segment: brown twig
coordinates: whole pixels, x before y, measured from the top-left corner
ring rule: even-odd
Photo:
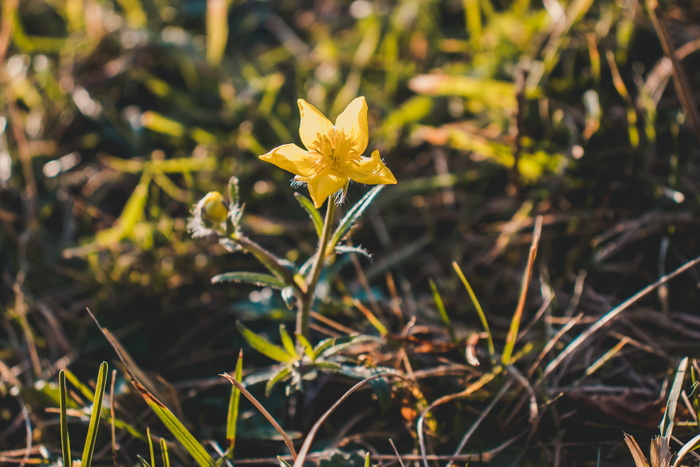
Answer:
[[[559,365],[585,342],[590,337],[596,332],[613,320],[623,311],[639,300],[653,291],[663,284],[694,267],[700,263],[700,256],[687,262],[675,270],[642,289],[606,314],[594,324],[575,339],[553,360],[546,367],[542,376],[542,380],[552,373]]]
[[[673,82],[679,99],[682,106],[686,112],[688,120],[699,143],[700,141],[700,116],[696,105],[693,98],[693,93],[683,66],[679,60],[675,50],[667,28],[663,11],[658,4],[657,0],[648,0],[648,5],[653,25],[659,38],[662,48],[666,57],[671,61]]]
[[[260,412],[270,423],[281,436],[284,442],[291,454],[293,459],[297,460],[297,453],[295,449],[291,438],[264,407],[242,384],[229,374],[224,373],[219,375],[228,380],[241,391],[241,392]]]

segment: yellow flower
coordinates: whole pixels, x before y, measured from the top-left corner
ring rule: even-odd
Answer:
[[[261,156],[260,158],[296,175],[295,180],[307,184],[312,200],[317,208],[321,207],[327,198],[345,187],[350,180],[365,184],[397,184],[395,177],[382,161],[378,151],[374,151],[370,157],[362,156],[368,145],[367,105],[364,97],[358,97],[352,101],[338,117],[334,125],[317,109],[302,99],[298,100],[301,117],[300,130],[300,138],[306,150],[294,144],[287,144],[280,146]]]
[[[201,208],[202,216],[203,217],[208,220],[219,223],[225,221],[228,214],[228,209],[224,202],[223,196],[218,192],[209,192],[205,197],[200,200],[199,204]]]

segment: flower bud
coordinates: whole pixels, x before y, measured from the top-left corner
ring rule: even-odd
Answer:
[[[219,223],[225,221],[228,214],[228,208],[224,202],[223,196],[218,192],[209,192],[200,202],[199,204],[201,208],[202,217],[209,221]]]

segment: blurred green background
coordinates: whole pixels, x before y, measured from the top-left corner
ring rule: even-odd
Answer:
[[[225,404],[226,386],[215,375],[232,370],[241,342],[234,325],[237,318],[267,332],[293,317],[276,294],[243,286],[212,286],[208,279],[221,272],[255,267],[250,257],[229,253],[210,239],[192,239],[186,228],[191,206],[210,190],[223,191],[230,176],[240,178],[247,232],[265,246],[294,262],[313,253],[316,240],[307,218],[294,199],[290,174],[259,161],[257,156],[283,143],[299,142],[297,98],[305,98],[333,120],[354,97],[365,96],[369,104],[370,150],[378,149],[400,183],[385,189],[352,239],[373,253],[373,260],[338,264],[325,312],[355,329],[367,326],[363,317],[343,306],[341,296],[374,297],[381,308],[399,307],[403,318],[393,323],[398,334],[402,322],[440,323],[427,280],[435,280],[459,330],[478,329],[478,321],[450,264],[456,260],[470,280],[497,333],[504,335],[516,304],[535,216],[543,215],[544,227],[526,318],[551,298],[543,331],[532,340],[540,348],[562,320],[580,312],[596,317],[698,253],[699,129],[692,115],[700,83],[700,10],[693,1],[669,0],[659,7],[690,93],[678,92],[647,3],[635,0],[448,0],[350,1],[154,0],[3,0],[0,25],[0,322],[0,421],[0,446],[23,447],[22,407],[31,407],[37,443],[56,448],[56,429],[31,390],[67,365],[83,379],[93,378],[100,361],[115,357],[84,309],[89,306],[102,324],[114,332],[141,367],[174,384],[202,438],[219,436],[217,414]],[[697,330],[698,271],[692,271],[639,305],[652,313],[620,331],[663,342],[666,353],[617,363],[596,383],[628,387],[646,381],[655,388],[676,356],[697,353],[697,339],[678,339],[679,326]],[[530,438],[521,448],[562,442],[562,430],[550,428],[542,439]],[[409,450],[412,437],[404,431],[394,438]],[[356,201],[367,189],[353,184],[349,197]],[[580,442],[610,442],[605,432]],[[371,294],[357,277],[358,266],[371,285]],[[593,351],[602,353],[611,346],[602,338]],[[564,449],[566,460],[587,455]],[[611,430],[617,446],[622,422]],[[250,366],[270,364],[251,356]]]

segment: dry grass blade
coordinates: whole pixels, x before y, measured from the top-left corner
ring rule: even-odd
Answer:
[[[636,441],[634,437],[624,432],[624,440],[630,450],[631,453],[635,462],[635,467],[648,467],[648,462],[646,457]]]
[[[681,395],[682,388],[689,361],[688,357],[684,357],[679,363],[675,377],[668,397],[666,409],[660,425],[660,432],[661,436],[670,439],[673,433],[674,423],[677,406],[678,401]]]
[[[680,101],[687,115],[690,124],[696,137],[700,142],[700,117],[695,103],[693,90],[688,80],[688,78],[677,56],[672,44],[671,37],[666,26],[665,19],[662,11],[656,0],[649,0],[648,3],[652,21],[666,56],[671,62],[674,85]]]
[[[672,453],[670,452],[669,439],[663,436],[657,436],[650,442],[650,459],[652,467],[669,467],[672,459]]]
[[[356,384],[344,394],[317,420],[309,431],[295,460],[293,467],[302,467],[309,452],[311,446],[317,433],[321,426],[334,411],[356,391],[373,380],[383,377],[396,377],[401,379],[411,385],[415,383],[398,374],[392,373],[380,373],[369,377]]]
[[[688,454],[693,454],[692,451],[693,450],[700,445],[700,435],[696,435],[696,436],[683,446],[679,452],[675,461],[672,467],[680,467],[681,465],[680,463],[684,457]]]
[[[543,220],[542,216],[536,216],[535,225],[525,273],[522,280],[520,294],[516,310],[512,319],[509,331],[507,336],[501,362],[505,365],[509,365],[511,362],[512,353],[516,342],[524,309],[529,284],[532,277],[533,267],[536,256],[541,234]]]
[[[281,436],[285,444],[288,448],[294,460],[297,459],[297,454],[291,438],[264,407],[260,403],[242,384],[233,377],[225,373],[219,375],[230,381],[260,412],[271,424]]]
[[[425,467],[428,467],[428,458],[425,441],[424,424],[426,417],[433,409],[450,401],[464,397],[469,395],[481,388],[490,382],[499,374],[503,371],[503,367],[499,366],[494,368],[492,372],[484,374],[475,382],[470,385],[462,392],[442,397],[434,401],[426,408],[418,419],[417,424],[417,431],[421,455],[421,458]]]
[[[463,437],[458,446],[455,450],[452,457],[446,466],[450,467],[453,466],[456,459],[483,420],[484,420],[510,387],[512,382],[513,381],[508,380],[493,398],[486,408],[483,410]]]
[[[405,467],[405,465],[397,449],[393,440],[393,439],[390,438],[389,441],[394,452],[396,456],[396,458],[399,463],[401,467]]]
[[[700,256],[687,262],[675,270],[659,279],[641,290],[610,311],[574,340],[553,360],[549,364],[546,368],[542,377],[545,378],[549,375],[569,356],[575,351],[588,339],[595,333],[617,317],[620,313],[628,308],[643,297],[650,293],[663,284],[683,273],[700,263]]]

